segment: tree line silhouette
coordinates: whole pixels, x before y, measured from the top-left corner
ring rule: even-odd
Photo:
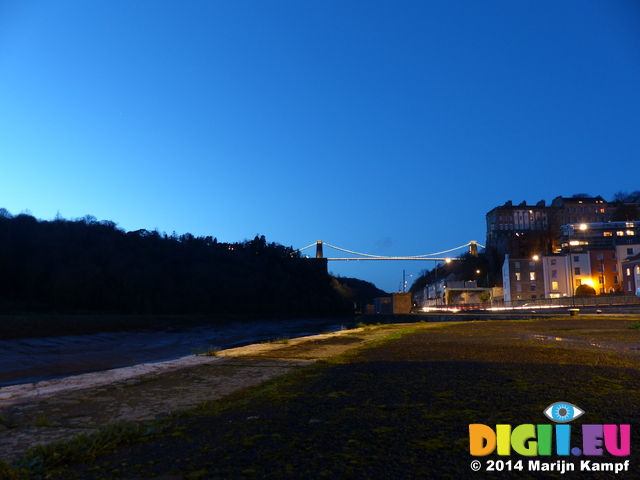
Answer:
[[[171,314],[179,313],[316,314],[348,313],[352,311],[352,301],[327,272],[326,260],[302,259],[293,249],[274,242],[268,243],[263,235],[237,243],[221,243],[211,236],[196,237],[189,233],[181,235],[142,230],[126,232],[111,221],[100,221],[89,215],[81,219],[67,220],[59,216],[50,221],[38,220],[26,212],[13,216],[5,209],[0,209],[0,311],[5,313],[18,311],[72,313]]]

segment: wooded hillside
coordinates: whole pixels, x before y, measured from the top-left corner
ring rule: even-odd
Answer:
[[[73,220],[60,218],[50,221],[39,220],[28,214],[12,215],[0,208],[0,312],[26,311],[72,313],[134,313],[138,314],[187,313],[293,313],[314,314],[345,313],[352,310],[351,304],[334,285],[323,260],[298,258],[291,247],[267,242],[264,236],[236,243],[220,243],[213,237],[195,237],[189,233],[179,236],[144,230],[126,232],[111,221],[99,221],[91,216]]]

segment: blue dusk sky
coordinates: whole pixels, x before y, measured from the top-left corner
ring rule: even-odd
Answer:
[[[485,214],[495,206],[586,193],[611,199],[615,192],[640,190],[640,2],[623,0],[533,1],[309,1],[3,0],[0,4],[0,206],[15,214],[27,211],[41,220],[90,216],[114,221],[125,230],[147,229],[214,237],[230,243],[265,234],[268,241],[301,248],[318,240],[362,253],[396,256],[429,254],[486,238]],[[398,291],[404,273],[415,276],[435,262],[333,262],[328,265],[333,274],[362,278],[387,291]],[[343,255],[325,248],[326,256]]]

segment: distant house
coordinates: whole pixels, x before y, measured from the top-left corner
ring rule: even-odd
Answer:
[[[625,294],[640,296],[640,252],[634,256],[626,259],[622,261],[622,266],[623,290]]]
[[[380,314],[381,313],[389,314],[392,313],[392,306],[391,297],[380,297],[374,299],[374,313]]]
[[[478,304],[483,303],[482,294],[492,294],[493,288],[478,288],[476,280],[462,280],[460,276],[452,273],[446,277],[438,279],[436,282],[426,285],[422,291],[418,292],[414,295],[414,302],[421,307],[433,307],[447,305]]]
[[[571,286],[573,283],[569,274],[569,256],[562,254],[542,255],[542,264],[544,288],[544,298],[558,298],[571,296],[572,290]]]
[[[513,256],[519,254],[522,237],[543,236],[550,231],[555,213],[559,211],[557,207],[548,207],[543,199],[535,205],[529,205],[525,202],[514,206],[512,201],[507,201],[504,205],[494,208],[486,214],[486,245],[488,249],[494,249],[501,255],[509,254]]]
[[[545,291],[543,269],[543,265],[540,259],[535,260],[531,258],[512,258],[507,254],[504,261],[502,271],[504,294],[504,298],[505,302],[511,302],[525,300],[533,300],[545,297]]]
[[[558,210],[556,210],[557,219],[560,225],[571,223],[583,223],[610,222],[617,207],[617,204],[611,204],[605,200],[600,196],[592,197],[588,196],[566,197],[557,196],[552,202],[551,207]]]
[[[371,313],[384,314],[407,314],[411,312],[412,304],[411,299],[412,295],[409,293],[399,292],[401,293],[394,293],[389,297],[380,297],[374,299],[373,312]]]

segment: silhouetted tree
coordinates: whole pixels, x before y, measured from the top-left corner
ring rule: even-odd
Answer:
[[[616,192],[613,197],[612,202],[640,202],[640,190],[637,190],[630,193],[622,191]]]
[[[220,243],[213,236],[197,237],[189,233],[168,235],[142,229],[130,232],[118,229],[115,222],[98,220],[90,215],[74,220],[65,220],[59,215],[52,221],[39,221],[27,213],[14,216],[2,208],[0,213],[0,306],[6,310],[55,311],[62,312],[173,313],[337,313],[350,311],[351,307],[326,271],[326,263],[312,259],[302,259],[293,249],[274,242],[268,243],[264,236],[256,235],[254,240],[237,243]]]
[[[596,290],[591,286],[586,284],[582,284],[577,287],[576,288],[575,295],[578,296],[585,296],[596,295]]]
[[[612,221],[635,221],[640,220],[640,210],[637,206],[623,203],[621,203],[612,214]]]

